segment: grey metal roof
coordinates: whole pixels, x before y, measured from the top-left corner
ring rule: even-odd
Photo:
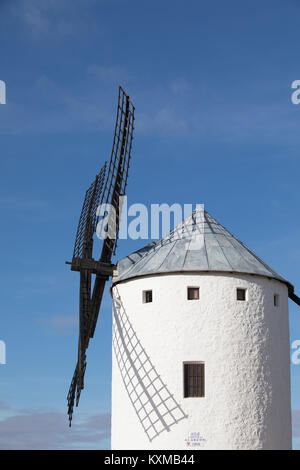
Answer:
[[[266,276],[283,282],[290,286],[292,285],[269,266],[242,243],[199,205],[195,211],[173,230],[160,240],[152,242],[143,248],[121,259],[117,264],[118,276],[113,282],[117,282],[134,277],[162,273],[202,271],[247,273]]]

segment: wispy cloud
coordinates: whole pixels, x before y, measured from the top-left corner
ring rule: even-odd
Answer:
[[[166,82],[150,89],[139,88],[135,95],[135,99],[137,110],[136,128],[137,132],[170,135],[177,137],[186,136],[200,138],[217,138],[228,141],[241,141],[254,138],[257,140],[274,138],[288,141],[290,145],[298,137],[297,130],[298,122],[296,118],[298,110],[289,105],[288,96],[285,104],[281,101],[273,101],[266,95],[263,101],[259,95],[256,101],[238,96],[216,95],[212,85],[211,89],[207,89],[205,81],[193,82],[175,78],[170,82]]]
[[[9,410],[11,409],[10,404],[9,406],[6,402],[0,401],[0,410]]]
[[[75,315],[53,315],[46,318],[39,317],[37,321],[47,329],[50,333],[55,334],[70,334],[74,332],[78,323],[78,317]]]
[[[44,75],[37,78],[28,91],[28,96],[32,96],[32,104],[29,108],[22,103],[9,103],[4,107],[0,108],[0,134],[18,134],[81,131],[109,130],[113,128],[115,108],[112,104],[112,99],[116,93],[116,86],[112,86],[104,76],[115,75],[116,82],[121,83],[117,79],[118,74],[117,69],[101,67],[101,72],[97,69],[92,68],[87,70],[84,77],[80,82],[75,77],[69,87]],[[107,93],[107,88],[100,86],[104,83],[113,89],[111,95]]]
[[[37,210],[44,210],[48,206],[47,202],[39,198],[31,198],[26,196],[20,197],[22,196],[0,195],[0,207],[3,209],[18,211],[24,210],[28,211]]]
[[[300,437],[300,410],[293,410],[292,413],[293,432],[293,437]]]
[[[176,95],[181,95],[179,94],[186,93],[189,89],[189,84],[186,79],[180,78],[175,78],[175,79],[171,81],[170,87],[173,94],[174,93]]]
[[[19,298],[29,298],[34,295],[57,294],[64,291],[66,287],[63,281],[64,279],[59,277],[57,273],[51,273],[47,274],[41,273],[37,274],[34,270],[33,273],[26,272],[26,275],[21,277],[17,283],[18,287],[17,291],[13,286],[15,285],[15,277],[13,278],[14,282],[11,282],[11,287],[13,294]],[[8,281],[8,275],[4,278]],[[0,278],[3,279],[3,274]],[[9,290],[9,284],[7,288]]]
[[[180,136],[189,134],[190,129],[189,126],[189,121],[184,117],[179,114],[173,106],[167,106],[156,109],[151,115],[145,111],[139,114],[138,115],[136,127],[137,127],[137,131],[141,132],[142,134],[146,134],[155,132],[159,134],[163,133],[169,135],[175,135]]]
[[[0,421],[0,449],[5,450],[32,449],[42,449],[46,450],[53,449],[107,448],[109,444],[110,428],[110,415],[105,413],[87,417],[78,422],[74,423],[71,428],[68,427],[66,415],[59,412],[54,412],[34,410],[19,412]]]
[[[107,83],[112,86],[118,85],[122,83],[124,85],[130,81],[134,80],[134,75],[124,68],[116,65],[112,66],[92,65],[88,67],[87,72],[92,76],[99,79],[103,82]]]
[[[8,104],[4,111],[0,108],[0,132],[8,134],[47,133],[51,132],[86,131],[104,130],[112,128],[114,116],[111,104],[108,100],[105,92],[99,86],[99,78],[97,85],[95,77],[89,82],[87,73],[87,81],[81,85],[76,82],[75,86],[77,90],[70,91],[70,88],[75,87],[73,82],[69,88],[45,76],[41,76],[37,79],[28,92],[32,94],[34,104],[30,108],[24,107],[21,103],[17,104]]]
[[[19,0],[18,6],[12,6],[11,11],[25,26],[30,34],[35,39],[41,39],[41,37],[61,37],[65,38],[69,36],[74,36],[87,31],[90,33],[99,29],[98,22],[94,21],[92,17],[86,14],[86,9],[95,4],[96,0],[73,0],[71,5],[67,0]],[[78,16],[78,9],[82,11]]]
[[[20,104],[8,104],[0,110],[0,128],[2,133],[44,133],[51,132],[112,130],[115,117],[115,106],[113,102],[118,84],[123,84],[130,94],[136,107],[136,133],[140,135],[153,135],[179,138],[183,137],[217,139],[236,142],[255,139],[255,141],[276,139],[277,143],[283,142],[290,146],[298,142],[299,136],[298,129],[297,110],[289,103],[287,95],[286,102],[272,100],[266,96],[262,102],[259,96],[253,101],[229,94],[224,96],[216,95],[213,86],[208,90],[205,79],[196,83],[180,77],[148,86],[135,75],[122,66],[111,64],[95,64],[88,66],[79,76],[73,76],[68,85],[55,79],[44,76],[38,77],[27,94],[32,96],[33,105],[29,108]]]

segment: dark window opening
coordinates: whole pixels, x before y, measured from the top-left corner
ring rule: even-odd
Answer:
[[[188,287],[187,292],[187,296],[188,300],[199,300],[199,287]]]
[[[237,300],[240,301],[245,301],[246,299],[246,289],[238,288],[237,289]]]
[[[205,397],[205,363],[184,363],[184,398],[191,397]]]
[[[148,291],[143,291],[143,303],[148,303],[152,302],[152,290],[146,290]]]
[[[279,296],[278,294],[274,294],[274,306],[278,307],[279,305]]]

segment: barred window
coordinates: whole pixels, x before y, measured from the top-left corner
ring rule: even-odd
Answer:
[[[205,364],[202,362],[192,362],[190,363],[184,363],[184,398],[191,397],[205,397]]]
[[[188,300],[199,300],[199,287],[188,287],[187,290],[187,296]]]

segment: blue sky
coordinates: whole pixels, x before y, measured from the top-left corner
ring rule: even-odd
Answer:
[[[111,304],[108,290],[105,296],[95,337],[89,348],[85,390],[71,430],[66,427],[66,396],[75,363],[77,344],[77,273],[70,273],[64,262],[71,259],[76,227],[85,190],[110,153],[118,85],[122,83],[136,105],[136,128],[127,203],[204,203],[207,210],[233,233],[300,290],[299,263],[300,259],[299,236],[300,107],[291,103],[291,82],[300,78],[299,45],[300,2],[296,0],[202,1],[72,0],[0,0],[0,77],[7,85],[7,105],[0,105],[1,184],[0,188],[1,232],[1,299],[0,338],[7,344],[7,366],[0,365],[0,448],[109,448],[109,432],[111,345]],[[300,449],[300,366],[292,365],[292,402],[294,413],[294,447]],[[300,312],[297,306],[290,302],[291,341],[300,338]],[[123,256],[145,244],[144,240],[131,241],[121,240],[118,256]]]

